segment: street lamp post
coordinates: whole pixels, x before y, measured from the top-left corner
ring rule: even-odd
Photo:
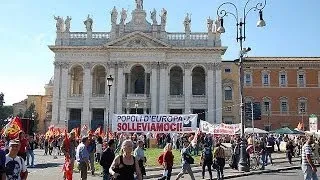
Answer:
[[[138,101],[136,101],[135,104],[135,114],[139,114],[137,112],[138,105],[139,107]]]
[[[114,78],[113,79],[112,75],[109,75],[107,78],[108,94],[108,111],[107,126],[107,131],[106,129],[107,135],[107,140],[109,140],[109,136],[110,120],[110,103],[111,105],[110,100],[110,93]]]
[[[223,25],[223,18],[228,15],[232,15],[236,21],[236,25],[237,35],[236,39],[240,46],[240,54],[238,67],[239,69],[239,80],[240,86],[239,84],[240,107],[241,133],[240,157],[238,167],[239,171],[249,171],[248,160],[246,154],[246,149],[247,143],[245,139],[245,135],[244,130],[245,126],[244,113],[244,107],[243,88],[244,80],[243,63],[244,55],[252,49],[250,48],[243,48],[243,42],[246,38],[246,21],[248,13],[253,10],[255,11],[259,10],[259,20],[257,23],[257,27],[264,27],[266,24],[263,18],[263,13],[262,11],[266,5],[266,0],[262,0],[254,6],[250,8],[247,7],[250,1],[251,0],[247,0],[247,1],[243,9],[243,16],[239,17],[238,9],[236,5],[230,2],[226,2],[222,4],[218,7],[217,12],[218,17],[220,17],[219,22],[220,20],[220,25],[217,30],[220,33],[225,33],[225,29]],[[235,12],[230,12],[221,8],[228,5],[234,8]]]

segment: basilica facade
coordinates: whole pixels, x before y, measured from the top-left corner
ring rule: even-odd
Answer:
[[[208,32],[191,32],[191,17],[187,16],[181,22],[184,26],[185,32],[166,32],[167,11],[162,9],[160,15],[161,19],[158,24],[156,10],[150,13],[150,19],[143,8],[143,4],[138,4],[131,14],[133,19],[127,21],[127,11],[123,8],[119,13],[115,7],[111,13],[111,32],[96,32],[92,29],[93,19],[88,15],[84,23],[87,32],[74,32],[70,31],[71,18],[55,17],[56,21],[57,34],[55,45],[48,46],[55,55],[54,66],[54,84],[52,108],[52,124],[62,127],[66,126],[70,129],[85,125],[92,129],[99,127],[107,127],[108,116],[112,124],[112,114],[187,114],[194,113],[198,114],[198,118],[213,123],[220,123],[222,119],[222,92],[221,67],[221,57],[227,49],[221,46],[220,34],[216,32],[219,22],[210,19],[202,24],[207,27]],[[110,75],[114,78],[109,94],[107,79]]]

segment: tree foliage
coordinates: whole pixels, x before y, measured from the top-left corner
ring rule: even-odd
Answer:
[[[0,123],[1,129],[6,123],[4,120],[11,116],[13,113],[13,107],[11,106],[3,106],[1,107],[0,108]]]

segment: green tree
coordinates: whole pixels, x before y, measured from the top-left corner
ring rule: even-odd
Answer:
[[[0,107],[0,125],[1,129],[5,124],[6,126],[6,122],[4,120],[11,116],[13,113],[13,107],[11,106],[4,106]]]
[[[39,122],[38,116],[39,116],[35,109],[35,104],[33,103],[32,102],[26,111],[24,115],[24,118],[28,118],[33,120],[33,123],[31,129],[32,127],[32,132],[37,132],[38,128],[37,130]]]

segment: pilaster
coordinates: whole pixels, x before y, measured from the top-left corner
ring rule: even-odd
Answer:
[[[151,93],[150,91],[151,99],[151,114],[157,114],[157,103],[158,105],[157,98],[158,91],[157,84],[157,78],[158,78],[157,76],[158,72],[157,74],[158,63],[152,63],[151,66],[152,70],[151,71]]]
[[[60,117],[57,123],[58,124],[64,124],[64,122],[67,118],[67,107],[68,89],[68,70],[69,64],[67,63],[62,63],[61,68],[62,66],[61,75],[61,85],[60,102],[60,107],[59,111],[60,113]]]
[[[117,100],[117,106],[116,111],[118,114],[122,114],[122,101],[124,86],[123,87],[124,81],[124,76],[123,72],[124,64],[123,62],[118,62],[117,65],[117,97],[116,102]]]
[[[88,62],[84,64],[84,74],[83,91],[83,114],[81,122],[82,126],[85,125],[87,125],[87,127],[90,127],[91,123],[90,124],[91,119],[90,114],[90,99],[92,86],[91,75],[91,68],[92,64]]]
[[[216,63],[215,70],[216,70],[215,75],[216,73],[216,94],[215,92],[216,100],[216,108],[215,106],[216,112],[216,123],[221,123],[222,121],[222,86],[221,69],[221,63]]]
[[[167,70],[168,64],[166,63],[160,63],[160,81],[159,104],[159,114],[166,114],[167,112],[167,96],[168,88],[167,90],[168,78],[168,74]]]
[[[191,64],[189,63],[185,63],[184,66],[184,90],[185,104],[185,108],[184,113],[186,114],[190,114],[191,110],[191,102],[192,90],[192,86],[191,69]]]
[[[59,120],[59,116],[60,98],[60,92],[61,68],[61,63],[59,62],[54,62],[54,84],[53,97],[52,102],[53,100],[52,112],[52,116],[51,123],[55,125],[56,124],[57,124]]]
[[[212,124],[215,123],[215,118],[216,120],[215,113],[215,94],[214,89],[215,84],[214,73],[214,63],[208,63],[207,65],[208,69],[207,74],[207,81],[206,79],[207,85],[207,93],[208,106],[207,121]]]

